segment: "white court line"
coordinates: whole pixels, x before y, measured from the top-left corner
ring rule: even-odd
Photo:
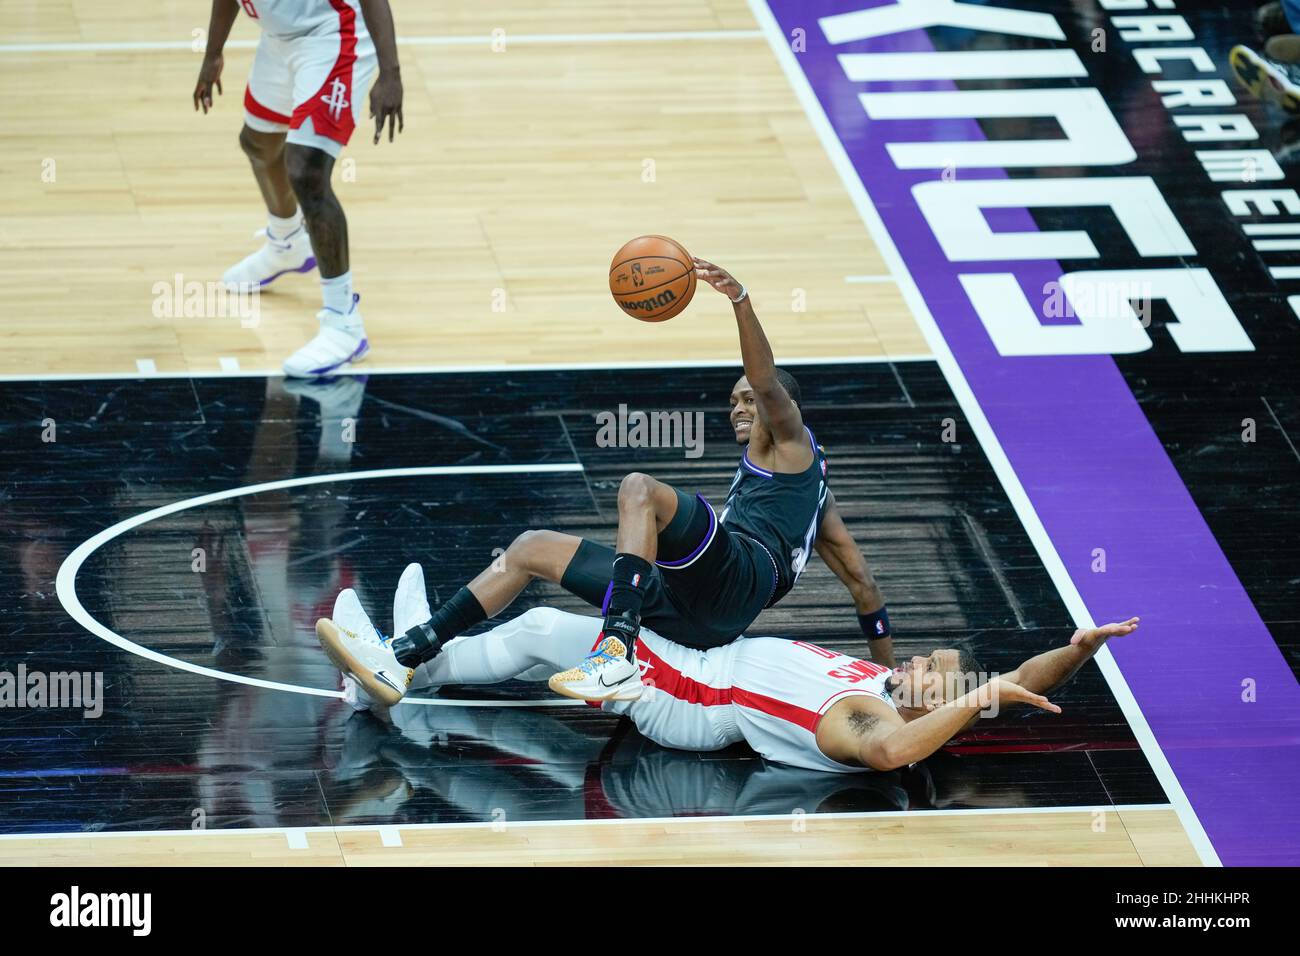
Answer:
[[[308,843],[307,831],[302,828],[295,828],[286,831],[285,835],[289,849],[304,850],[309,848]]]
[[[157,373],[156,363],[152,359],[146,358],[139,358],[136,360],[137,372],[143,376],[155,376]]]
[[[351,367],[344,375],[352,376],[419,374],[453,374],[552,371],[619,370],[640,370],[731,367],[741,368],[739,355],[734,358],[720,359],[606,362],[496,363],[457,365],[424,365],[372,367],[364,363]],[[780,359],[781,366],[797,366],[821,364],[837,365],[934,361],[934,355],[906,353],[897,355],[834,356]],[[0,374],[0,381],[113,381],[139,379],[143,377],[139,372],[120,371],[116,372],[32,374],[28,373]],[[281,367],[264,369],[212,370],[196,370],[150,374],[151,379],[189,379],[285,377]]]
[[[333,482],[434,475],[469,475],[524,473],[571,473],[584,471],[580,463],[409,467],[305,476],[228,489],[178,501],[135,515],[105,529],[79,545],[60,566],[56,579],[56,594],[68,614],[88,631],[113,645],[151,661],[200,675],[252,686],[322,697],[343,698],[342,691],[295,685],[226,672],[165,655],[126,639],[101,623],[84,608],[76,591],[76,576],[85,560],[103,545],[140,525],[182,511],[237,497],[282,489]],[[541,701],[460,701],[444,699],[410,698],[402,702],[438,706],[493,706],[516,707],[556,706],[585,706],[585,702],[558,698]]]
[[[749,6],[769,40],[769,44],[890,271],[898,278],[900,290],[908,303],[950,387],[1055,586],[1077,626],[1096,627],[1089,612],[1017,476],[888,231],[774,17],[763,0],[748,0]],[[1217,866],[1222,864],[1108,648],[1103,647],[1095,658],[1155,774],[1165,790],[1203,864]]]
[[[441,35],[401,36],[397,38],[398,46],[482,46],[491,49],[494,43],[502,43],[506,52],[511,45],[530,45],[592,43],[619,43],[762,39],[760,30],[704,30],[700,31],[663,31],[549,34],[512,34],[506,31],[497,38],[489,34],[466,36]],[[199,53],[192,39],[171,41],[74,41],[15,43],[0,44],[0,54],[100,52],[155,52],[182,51]],[[255,49],[258,40],[229,40],[223,49]]]
[[[239,360],[235,357],[223,357],[218,358],[222,373],[233,374],[238,374],[240,371],[240,365]]]
[[[155,837],[202,837],[225,836],[247,837],[275,834],[345,833],[376,832],[383,838],[383,830],[410,831],[460,829],[501,831],[502,822],[480,822],[341,825],[308,827],[260,827],[217,829],[192,829],[79,832],[75,831],[23,834],[0,834],[0,841],[62,839],[109,839]],[[807,813],[801,819],[810,826],[821,820],[925,819],[931,817],[973,817],[1021,814],[1048,814],[1157,811],[1172,809],[1169,804],[1137,804],[1133,805],[1092,805],[1024,808],[952,809],[930,809],[870,812]],[[688,824],[705,824],[722,822],[787,821],[793,819],[793,813],[774,814],[668,817],[577,819],[505,822],[505,829],[540,827]]]

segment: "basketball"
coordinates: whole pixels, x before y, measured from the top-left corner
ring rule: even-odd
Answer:
[[[609,287],[616,303],[628,315],[645,322],[661,322],[678,315],[690,302],[696,287],[696,278],[691,256],[680,244],[666,237],[654,235],[639,236],[624,244],[614,256],[609,273]]]

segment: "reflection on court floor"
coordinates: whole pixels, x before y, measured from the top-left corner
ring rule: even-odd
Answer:
[[[967,807],[1038,807],[1164,803],[1163,795],[1101,677],[1092,666],[1060,694],[1065,717],[1025,715],[969,734],[914,771],[837,779],[766,764],[742,746],[704,756],[661,749],[609,715],[553,698],[537,683],[441,690],[437,705],[403,704],[389,723],[350,712],[336,696],[340,678],[324,657],[311,630],[342,588],[352,587],[386,630],[393,586],[408,560],[423,564],[433,601],[450,593],[523,530],[542,526],[612,540],[618,479],[635,466],[719,500],[724,494],[738,453],[724,411],[734,371],[725,367],[656,372],[542,372],[496,375],[376,376],[309,385],[250,379],[0,386],[8,403],[38,405],[67,425],[60,439],[79,456],[75,474],[47,467],[42,449],[7,446],[0,453],[8,473],[32,476],[12,485],[2,582],[21,597],[14,620],[30,666],[92,661],[106,673],[106,708],[90,744],[79,715],[35,711],[5,728],[11,760],[3,814],[6,830],[186,828],[199,811],[207,828],[301,826],[338,822],[492,822],[498,812],[513,821],[767,814],[784,801],[809,813]],[[970,638],[988,668],[1005,669],[1059,640],[1067,619],[979,448],[968,441],[944,441],[942,420],[965,424],[935,366],[912,363],[800,366],[808,417],[830,455],[832,485],[894,608],[902,654]],[[787,635],[865,654],[851,607],[828,569],[810,564],[798,593],[757,620],[753,633]],[[681,448],[602,448],[598,417],[611,394],[648,409],[688,394],[705,422],[703,455],[689,458]],[[207,494],[219,499],[138,523],[88,553],[75,578],[75,593],[90,620],[135,646],[135,653],[91,636],[63,613],[53,582],[62,556],[115,522]],[[577,599],[550,585],[531,587],[512,614],[540,603],[589,612]]]

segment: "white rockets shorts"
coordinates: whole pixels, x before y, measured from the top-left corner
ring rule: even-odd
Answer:
[[[264,33],[258,43],[245,94],[245,124],[255,131],[268,133],[287,132],[287,142],[322,149],[337,159],[362,117],[368,113],[364,106],[371,83],[377,70],[377,58],[372,39],[364,29],[357,31],[355,19],[342,18],[339,32],[295,37],[282,37]]]

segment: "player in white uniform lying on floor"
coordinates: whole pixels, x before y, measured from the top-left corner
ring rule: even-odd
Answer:
[[[805,642],[774,638],[746,638],[709,650],[688,649],[643,629],[637,655],[646,689],[638,701],[604,701],[605,711],[629,716],[642,734],[665,747],[712,752],[742,740],[763,757],[785,765],[840,773],[893,769],[923,760],[985,713],[992,717],[1009,704],[1024,703],[1058,714],[1061,710],[1041,695],[1068,680],[1109,638],[1134,632],[1138,618],[1075,632],[1068,645],[1029,659],[1012,672],[986,680],[967,653],[944,648],[892,670]],[[459,636],[416,673],[387,676],[403,687],[498,683],[513,678],[544,681],[566,661],[581,658],[598,638],[602,620],[546,608],[536,608],[483,634]],[[346,697],[358,710],[373,706],[364,682],[386,677],[367,661],[391,659],[353,590],[340,593],[332,617],[318,622],[317,631],[335,664],[344,672]],[[404,570],[394,601],[395,633],[429,617],[422,570],[414,563]]]

